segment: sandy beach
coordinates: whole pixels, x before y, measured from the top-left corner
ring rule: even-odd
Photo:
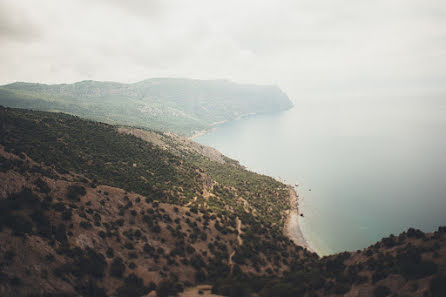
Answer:
[[[292,186],[288,186],[290,196],[289,196],[291,208],[287,214],[287,218],[285,222],[284,231],[285,235],[292,240],[295,244],[303,247],[313,252],[313,250],[305,239],[301,230],[298,219],[300,215],[298,205],[298,196]]]

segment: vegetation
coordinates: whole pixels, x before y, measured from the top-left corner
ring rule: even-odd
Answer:
[[[111,126],[95,122],[82,120],[72,116],[61,114],[34,112],[1,108],[0,115],[2,130],[0,141],[7,151],[17,154],[25,154],[37,162],[42,162],[54,168],[60,173],[66,173],[72,171],[87,177],[95,184],[107,184],[143,194],[154,199],[179,203],[190,198],[199,190],[200,179],[193,164],[182,164],[178,157],[156,148],[151,144],[130,135],[124,135],[119,133]],[[67,197],[73,200],[80,199],[81,195],[86,194],[79,188],[74,186],[68,189]]]
[[[121,124],[172,132],[182,135],[190,135],[195,131],[209,129],[213,123],[230,120],[246,114],[285,110],[292,106],[290,100],[279,88],[272,86],[241,85],[222,80],[208,81],[181,79],[158,78],[147,80],[132,84],[126,84],[111,82],[84,81],[73,84],[49,85],[26,83],[15,83],[0,87],[0,104],[10,107],[16,107],[47,111],[58,111],[77,115],[82,117],[115,124]]]
[[[199,283],[212,283],[212,292],[228,296],[341,296],[360,288],[367,289],[369,296],[394,296],[397,292],[388,282],[398,275],[406,294],[410,288],[410,296],[444,296],[446,228],[441,227],[431,235],[412,228],[398,236],[390,236],[363,251],[352,253],[347,252],[320,258],[315,254],[294,244],[282,234],[285,213],[289,208],[287,187],[274,179],[247,171],[236,162],[225,157],[215,160],[174,137],[154,132],[164,140],[164,147],[131,135],[118,132],[114,126],[83,120],[70,115],[0,108],[0,177],[9,182],[0,184],[0,289],[7,296],[33,296],[29,293],[44,284],[48,285],[44,296],[143,296],[153,291],[159,296],[175,295],[188,286]],[[47,288],[64,288],[56,292]]]

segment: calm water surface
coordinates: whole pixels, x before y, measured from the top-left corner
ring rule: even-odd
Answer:
[[[305,217],[300,219],[303,232],[310,245],[321,254],[364,248],[391,233],[396,234],[412,226],[426,231],[436,230],[439,225],[446,225],[446,96],[423,98],[339,98],[331,100],[314,100],[304,103],[296,103],[294,108],[282,113],[254,116],[221,125],[213,132],[196,139],[200,143],[212,146],[228,156],[238,160],[249,169],[281,179],[290,184],[300,184],[297,188],[300,198],[300,206]]]

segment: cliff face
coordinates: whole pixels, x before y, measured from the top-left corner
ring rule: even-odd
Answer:
[[[173,132],[177,134],[189,136],[198,131],[211,128],[215,123],[232,120],[245,115],[258,113],[273,112],[289,109],[292,105],[291,101],[278,87],[272,86],[242,85],[222,80],[206,81],[202,80],[160,78],[146,80],[132,84],[126,84],[111,82],[86,81],[70,84],[49,85],[28,83],[15,83],[0,87],[0,102],[3,106],[26,108],[49,111],[60,111],[88,118],[110,123],[116,123]]]
[[[431,235],[412,229],[398,236],[391,236],[362,251],[332,255],[321,259],[315,254],[295,244],[283,235],[284,224],[290,208],[288,187],[272,178],[247,171],[236,162],[211,149],[172,134],[112,126],[67,115],[5,108],[0,107],[0,259],[0,296],[143,296],[155,292],[159,297],[175,294],[185,287],[201,283],[212,283],[214,293],[231,296],[401,296],[437,297],[445,296],[446,248],[446,228],[441,228]]]

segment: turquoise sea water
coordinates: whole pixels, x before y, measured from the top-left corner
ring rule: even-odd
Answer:
[[[338,98],[331,100],[310,100],[296,103],[293,109],[281,113],[253,116],[221,125],[213,132],[197,138],[198,142],[215,147],[228,156],[237,160],[251,170],[278,178],[290,184],[299,184],[297,189],[304,218],[299,218],[304,235],[314,249],[323,255],[346,250],[361,249],[392,233],[396,234],[410,227],[432,232],[440,225],[446,225],[446,95],[437,97],[373,98]]]

